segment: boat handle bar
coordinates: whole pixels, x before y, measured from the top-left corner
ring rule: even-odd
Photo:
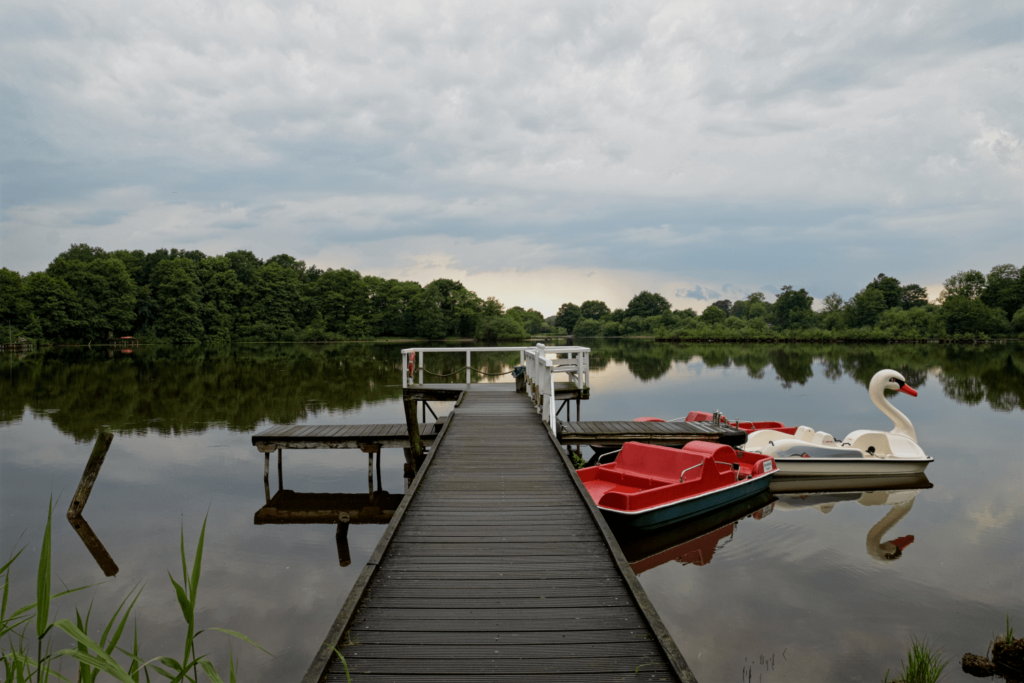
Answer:
[[[680,476],[680,483],[682,483],[686,472],[696,468],[700,467],[705,463],[702,461],[695,465],[690,467],[683,470]]]

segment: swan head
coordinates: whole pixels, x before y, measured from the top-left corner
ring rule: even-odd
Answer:
[[[917,397],[917,392],[907,384],[905,378],[897,371],[890,369],[878,371],[872,378],[869,385],[869,394],[873,403],[894,421],[894,428],[891,433],[909,438],[916,443],[917,439],[913,426],[907,418],[886,400],[884,394],[885,390],[903,393]]]
[[[904,393],[916,397],[918,392],[908,385],[905,379],[899,372],[889,369],[878,371],[873,377],[869,386],[869,392],[873,394],[883,392],[886,390]]]

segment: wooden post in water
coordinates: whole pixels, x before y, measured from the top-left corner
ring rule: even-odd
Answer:
[[[67,514],[68,520],[80,517],[90,494],[113,438],[113,433],[101,429],[76,491],[71,501]]]
[[[282,458],[282,451],[284,450],[279,448],[277,454],[277,465],[279,485],[279,491],[283,489],[283,481]]]
[[[403,403],[410,444],[410,449],[418,467],[422,462],[424,455],[423,445],[419,431],[419,424],[416,413],[416,400],[409,397],[403,397]]]

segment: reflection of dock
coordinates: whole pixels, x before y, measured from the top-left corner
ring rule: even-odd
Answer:
[[[299,493],[289,490],[279,490],[267,504],[256,512],[254,521],[255,525],[274,524],[333,524],[338,522],[340,513],[344,513],[352,524],[385,524],[389,523],[404,496],[400,494],[391,494],[383,491],[372,494],[319,493]]]
[[[367,494],[321,493],[299,493],[289,490],[279,490],[265,505],[255,513],[254,525],[279,524],[336,524],[336,541],[339,563],[343,568],[352,563],[347,537],[349,524],[389,524],[404,496],[400,494],[391,494],[383,490],[373,491],[371,481],[371,492]]]

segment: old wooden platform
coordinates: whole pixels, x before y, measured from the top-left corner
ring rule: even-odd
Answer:
[[[365,446],[378,446],[384,448],[408,448],[410,444],[407,424],[359,424],[357,425],[287,425],[274,427],[252,436],[252,443],[261,452],[268,453],[281,449],[355,449]],[[440,427],[440,423],[420,423],[419,428],[420,437],[424,443],[431,443]]]
[[[304,678],[305,683],[346,680],[345,668],[332,649],[339,646],[353,681],[551,681],[694,681],[691,671],[648,600],[604,520],[573,473],[572,466],[523,393],[482,391],[468,393],[448,416],[427,457]]]
[[[560,443],[571,446],[586,445],[619,446],[629,441],[672,446],[681,445],[696,440],[716,441],[730,445],[737,446],[746,442],[746,432],[726,425],[716,425],[710,422],[644,422],[622,421],[578,421],[576,422],[560,422],[558,426],[558,439]]]

